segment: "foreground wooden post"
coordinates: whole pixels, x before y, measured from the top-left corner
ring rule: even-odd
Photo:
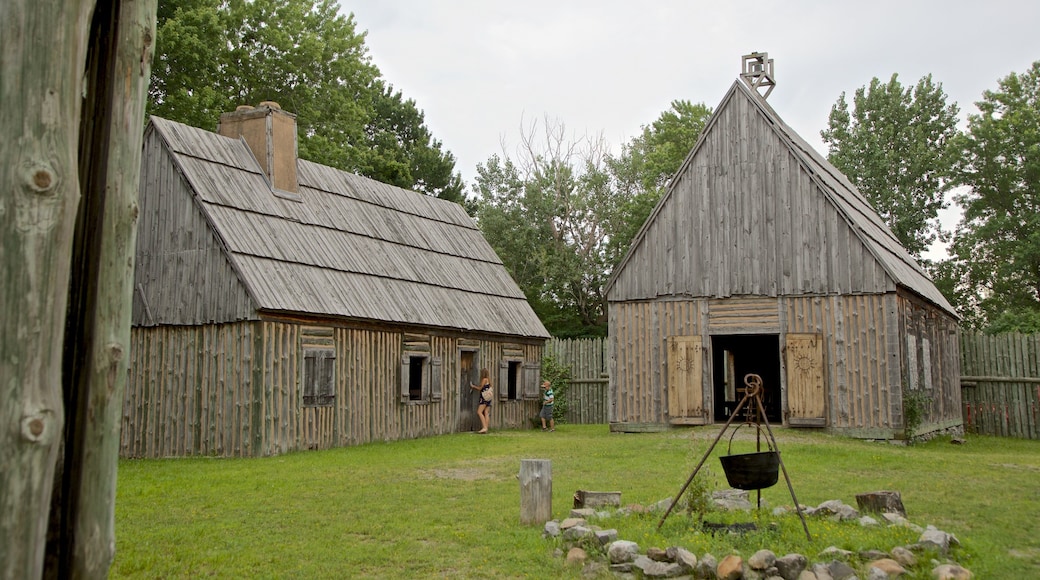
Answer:
[[[522,459],[519,476],[520,484],[520,518],[521,524],[541,524],[552,519],[552,483],[551,460],[539,459]]]

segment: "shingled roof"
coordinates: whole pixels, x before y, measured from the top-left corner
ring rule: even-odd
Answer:
[[[150,127],[158,134],[192,192],[195,202],[221,243],[233,269],[259,311],[302,314],[538,338],[550,336],[490,245],[460,205],[300,159],[297,165],[299,188],[295,196],[276,195],[246,142],[152,116]]]

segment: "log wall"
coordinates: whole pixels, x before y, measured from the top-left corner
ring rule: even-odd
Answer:
[[[969,332],[961,334],[962,372],[961,381],[962,407],[965,429],[970,432],[987,435],[1040,439],[1040,334],[1027,335],[1018,333],[994,335]]]
[[[406,336],[402,331],[354,328],[272,321],[199,326],[133,328],[130,373],[124,402],[120,453],[126,457],[151,457],[207,455],[228,457],[270,455],[305,449],[321,449],[458,432],[461,408],[468,404],[459,385],[459,355],[461,342],[478,351],[478,367],[487,365],[495,382],[499,360],[506,357],[540,362],[543,346],[432,334],[421,335],[431,358],[440,358],[441,364],[427,369],[440,375],[442,390],[441,400],[400,401],[401,360]],[[301,385],[303,346],[335,348],[335,401],[331,407],[303,407]],[[490,421],[493,429],[529,427],[528,418],[536,416],[541,402],[536,398],[524,399],[519,387],[517,400],[495,400]],[[537,372],[537,368],[525,368],[524,372]]]

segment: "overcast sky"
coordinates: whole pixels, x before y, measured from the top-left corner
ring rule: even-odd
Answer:
[[[1032,0],[944,1],[791,1],[753,2],[657,0],[340,0],[343,13],[354,13],[358,31],[367,31],[366,46],[385,79],[418,104],[432,133],[454,157],[469,190],[476,173],[474,168],[507,145],[510,154],[518,143],[521,121],[548,118],[565,125],[570,135],[601,135],[617,150],[680,98],[714,108],[740,72],[741,55],[763,50],[774,60],[776,86],[768,100],[777,113],[806,140],[826,155],[819,133],[826,125],[829,112],[841,92],[852,93],[875,77],[886,80],[895,72],[906,88],[930,72],[965,118],[985,90],[996,89],[997,81],[1012,72],[1024,72],[1040,55],[1040,3]]]

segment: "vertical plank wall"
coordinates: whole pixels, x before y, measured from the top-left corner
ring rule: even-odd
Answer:
[[[254,376],[251,371],[257,354],[254,348],[255,323],[245,322],[223,325],[134,328],[131,339],[130,367],[123,408],[120,454],[126,457],[155,457],[192,455],[249,456],[254,454]]]

